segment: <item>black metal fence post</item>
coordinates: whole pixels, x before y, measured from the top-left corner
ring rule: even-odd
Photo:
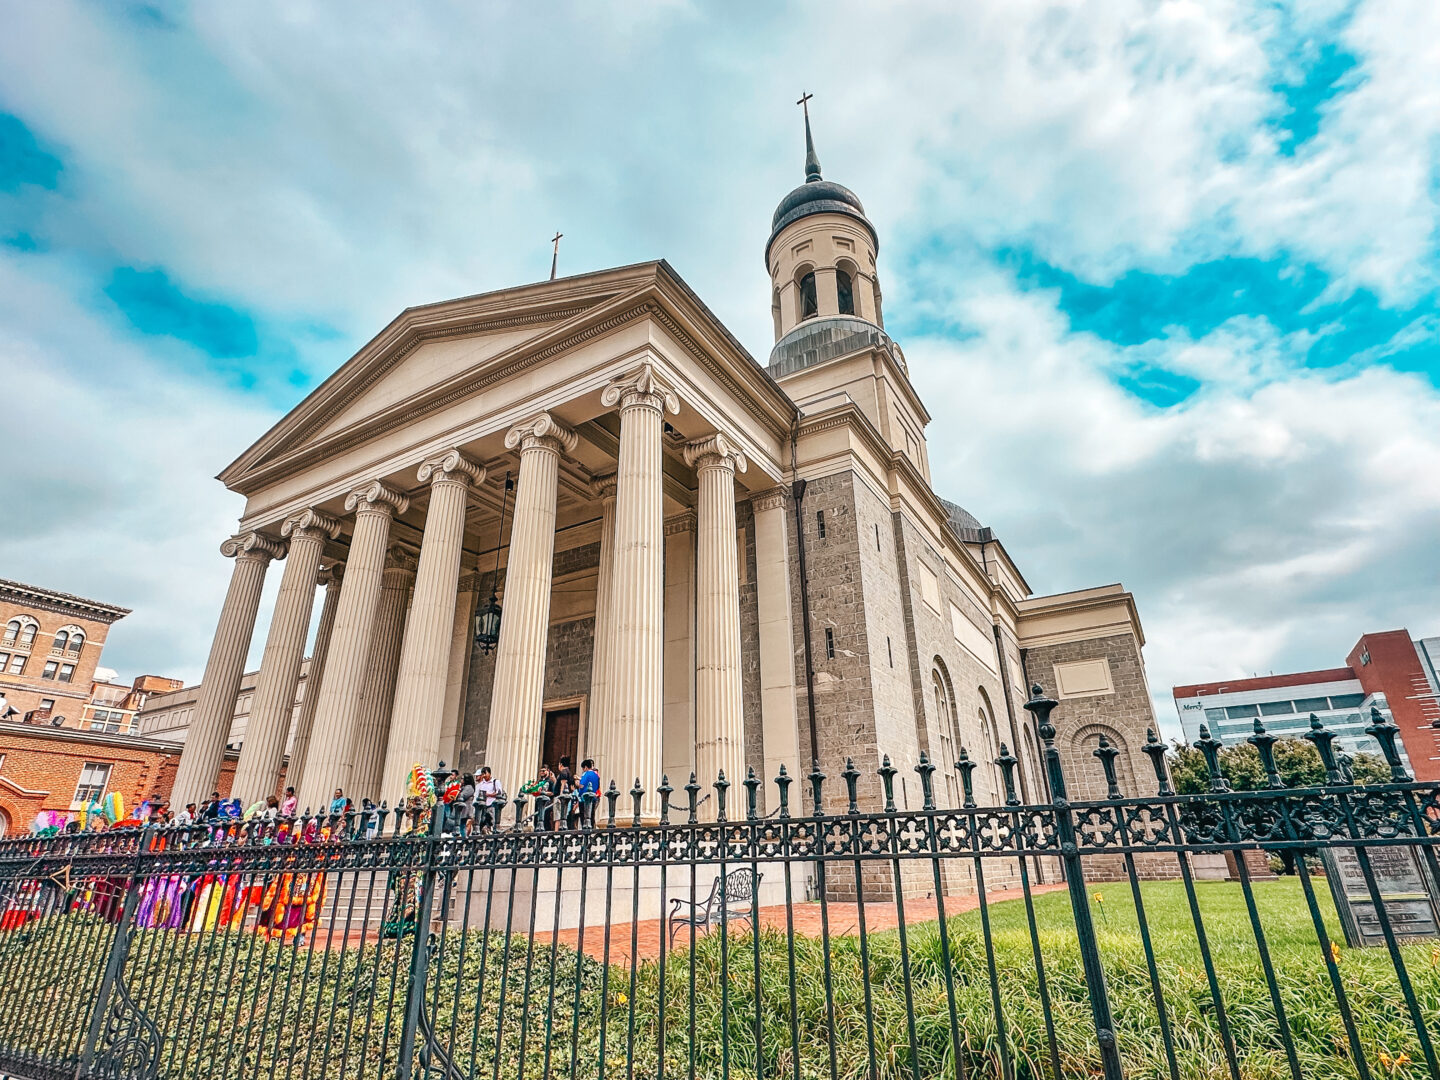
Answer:
[[[1069,892],[1104,1076],[1108,1080],[1123,1080],[1123,1071],[1096,934],[1090,909],[1076,835],[1074,820],[1069,801],[1059,752],[1055,745],[1056,730],[1049,719],[1058,702],[1046,696],[1041,686],[1037,683],[1024,707],[1036,717],[1042,741],[1047,775],[1049,780],[1062,861]]]
[[[396,1075],[398,1080],[409,1080],[413,1071],[416,1038],[419,1028],[428,973],[430,924],[437,870],[438,845],[445,825],[446,808],[440,797],[440,786],[449,775],[442,761],[433,774],[437,800],[433,808],[427,842],[422,849],[424,860],[422,883],[416,911],[414,938],[404,1019],[399,1046],[399,1059]]]
[[[158,1029],[130,998],[124,984],[124,969],[130,948],[136,910],[141,896],[141,878],[146,845],[141,837],[127,886],[120,915],[88,1028],[76,1076],[89,1076],[95,1068],[97,1058],[106,1056],[100,1045],[102,1036],[107,1036],[110,1044],[124,1044],[123,1054],[138,1080],[148,1080],[157,1074],[161,1046]]]

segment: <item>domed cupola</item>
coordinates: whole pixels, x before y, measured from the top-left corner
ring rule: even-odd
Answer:
[[[776,207],[764,257],[772,280],[772,313],[777,342],[806,320],[841,316],[883,327],[879,284],[874,271],[879,238],[858,197],[844,185],[823,178],[812,135],[806,94],[800,102],[805,109],[805,182],[787,194]]]

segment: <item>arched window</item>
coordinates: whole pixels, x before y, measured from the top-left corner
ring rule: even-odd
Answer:
[[[818,310],[815,273],[811,271],[806,273],[800,280],[799,286],[800,292],[800,304],[801,312],[800,316],[802,320],[817,316]]]
[[[32,643],[38,630],[38,622],[30,621],[23,626],[20,636],[20,644],[28,644]]]
[[[1076,775],[1070,783],[1076,786],[1079,797],[1094,800],[1106,799],[1108,791],[1102,764],[1094,755],[1099,746],[1100,737],[1104,736],[1109,744],[1121,752],[1115,760],[1117,778],[1122,794],[1132,797],[1142,794],[1138,790],[1126,741],[1118,731],[1105,725],[1091,724],[1075,733],[1072,744],[1074,761],[1071,771]]]
[[[7,645],[17,644],[24,646],[32,643],[38,629],[38,623],[32,618],[28,616],[18,616],[8,621],[5,628],[3,637],[0,641]]]
[[[1005,800],[1000,768],[995,762],[1000,753],[997,735],[993,720],[987,708],[983,706],[978,709],[978,716],[982,738],[985,768],[981,771],[988,777],[992,805],[999,805]]]
[[[957,807],[961,805],[960,785],[954,766],[958,757],[954,726],[954,712],[949,691],[943,671],[938,663],[932,669],[931,686],[932,702],[935,710],[936,722],[940,735],[939,760],[933,762],[944,778],[943,795],[948,807]]]
[[[68,655],[73,657],[79,655],[85,642],[85,636],[83,631],[75,630],[71,632],[68,648]]]
[[[8,644],[15,642],[22,627],[22,622],[17,618],[9,621],[6,625],[3,637],[3,643]]]
[[[843,269],[836,269],[836,276],[839,312],[843,314],[855,315],[855,312],[852,275]]]
[[[62,630],[55,635],[53,646],[54,650],[63,651],[68,645],[70,636],[68,631]]]

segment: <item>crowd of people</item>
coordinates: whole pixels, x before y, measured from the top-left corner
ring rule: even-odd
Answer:
[[[549,830],[593,827],[602,781],[592,758],[583,759],[578,777],[568,755],[562,755],[555,770],[542,762],[537,777],[522,785],[518,792],[530,812],[529,822],[535,827]],[[471,777],[453,769],[439,795],[445,814],[445,831],[464,837],[473,828],[481,832],[502,825],[509,798],[502,782],[486,764]]]

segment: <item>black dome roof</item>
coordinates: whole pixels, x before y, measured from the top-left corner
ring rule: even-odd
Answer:
[[[851,217],[862,223],[870,234],[875,249],[878,254],[878,239],[873,226],[866,217],[862,203],[852,191],[840,184],[822,179],[820,163],[816,154],[811,133],[807,106],[805,116],[806,150],[806,182],[794,189],[781,200],[772,218],[772,232],[766,245],[765,258],[768,267],[770,249],[778,233],[790,224],[805,217],[818,214],[836,213]]]

